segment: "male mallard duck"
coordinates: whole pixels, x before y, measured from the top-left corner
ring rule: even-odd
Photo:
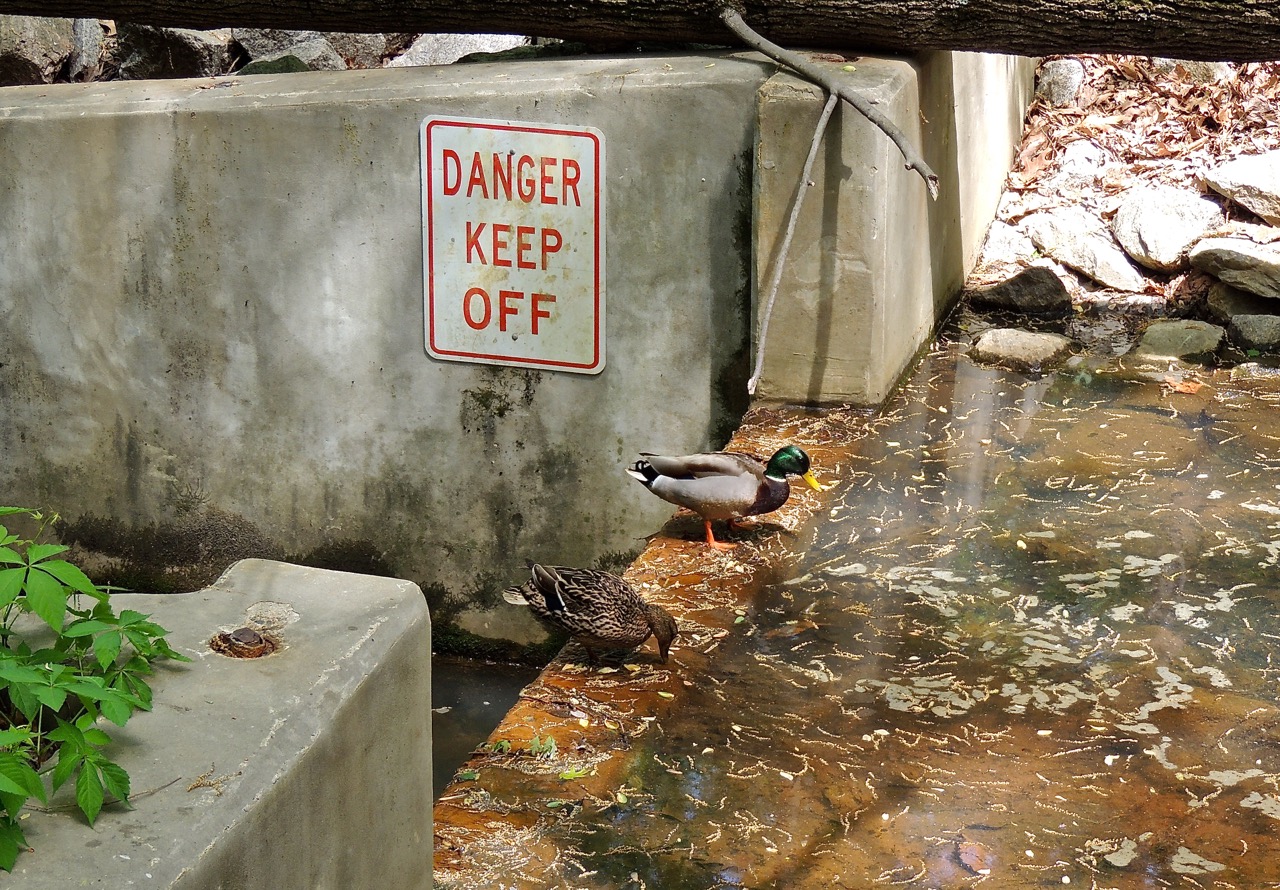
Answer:
[[[656,637],[663,663],[667,662],[669,646],[679,632],[674,618],[663,608],[645,602],[624,579],[606,572],[587,569],[532,564],[532,578],[522,585],[506,589],[502,595],[507,602],[526,606],[543,623],[567,632],[585,648],[592,664],[597,664],[597,650],[630,650],[643,644],[651,636]]]
[[[627,473],[661,498],[699,514],[704,521],[707,544],[714,549],[728,550],[737,545],[716,541],[712,531],[712,519],[727,519],[732,527],[736,518],[773,512],[786,503],[790,493],[787,475],[799,475],[815,490],[823,490],[810,471],[810,458],[797,446],[787,445],[776,452],[767,462],[753,455],[739,452],[702,453],[684,456],[664,456],[641,452],[642,459],[627,469]]]

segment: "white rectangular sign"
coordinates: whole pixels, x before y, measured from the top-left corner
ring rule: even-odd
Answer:
[[[594,128],[461,118],[427,117],[421,129],[425,286],[425,332],[427,352],[437,359],[507,365],[594,374],[603,370],[605,357],[604,135]]]

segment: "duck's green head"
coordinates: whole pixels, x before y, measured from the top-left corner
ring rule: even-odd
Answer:
[[[794,445],[787,445],[777,451],[768,462],[765,473],[766,476],[777,479],[784,479],[789,475],[800,475],[813,490],[821,491],[822,487],[810,471],[811,462],[809,456],[800,448]]]

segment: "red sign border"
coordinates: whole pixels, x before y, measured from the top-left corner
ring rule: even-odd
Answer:
[[[534,123],[430,116],[424,119],[421,127],[420,150],[422,177],[422,205],[424,220],[424,251],[426,262],[425,296],[426,300],[426,347],[429,355],[490,364],[526,365],[553,370],[573,370],[582,373],[600,373],[604,365],[603,332],[603,290],[602,271],[604,222],[602,213],[603,191],[603,134],[594,129],[571,129]],[[435,343],[434,238],[432,202],[431,130],[436,127],[481,129],[589,138],[593,147],[594,176],[593,211],[596,223],[593,250],[594,279],[593,284],[593,356],[590,362],[574,362],[443,349]]]

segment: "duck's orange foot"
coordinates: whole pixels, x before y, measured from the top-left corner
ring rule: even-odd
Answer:
[[[708,546],[714,549],[722,551],[732,551],[737,545],[732,543],[717,541],[713,534],[711,522],[708,520],[704,520],[706,535],[706,542]]]

